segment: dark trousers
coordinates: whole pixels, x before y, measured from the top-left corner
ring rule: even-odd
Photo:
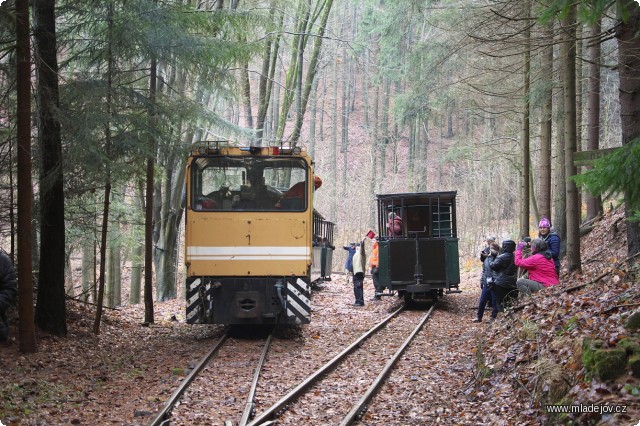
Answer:
[[[353,281],[355,300],[355,304],[364,305],[364,293],[363,288],[364,274],[360,272],[353,275]]]
[[[379,268],[377,267],[373,267],[372,269],[371,267],[371,272],[373,283],[375,289],[375,293],[382,293],[384,289],[380,286],[379,279]]]
[[[494,293],[487,284],[482,289],[478,308],[477,315],[478,320],[482,320],[486,306],[489,304],[495,311],[495,300]],[[496,318],[495,317],[492,313],[492,318]]]
[[[492,312],[492,317],[495,318],[499,312],[504,312],[504,308],[512,303],[513,300],[517,299],[518,295],[518,290],[511,288],[506,288],[495,284],[492,288],[494,295],[494,302],[495,300],[494,308]]]
[[[0,311],[0,342],[4,341],[8,339],[8,322],[4,311]]]

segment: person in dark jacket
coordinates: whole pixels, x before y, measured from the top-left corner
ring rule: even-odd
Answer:
[[[500,246],[494,242],[488,246],[489,250],[484,262],[481,280],[481,294],[477,313],[477,317],[473,322],[477,323],[482,321],[485,309],[488,303],[495,309],[495,299],[491,284],[493,281],[493,272],[490,267],[490,258],[494,258],[499,254]]]
[[[493,272],[493,289],[495,301],[494,309],[491,316],[494,320],[497,316],[498,312],[503,312],[505,305],[517,297],[517,291],[516,280],[517,268],[514,262],[514,253],[516,246],[515,240],[504,240],[502,243],[501,254],[488,257],[490,267]]]
[[[551,252],[555,267],[558,278],[560,274],[560,262],[559,258],[561,246],[561,239],[559,235],[552,230],[552,226],[550,220],[546,218],[542,218],[539,223],[539,233],[538,237],[545,241],[548,250]]]
[[[12,261],[4,252],[0,250],[0,341],[5,341],[8,337],[8,324],[6,316],[6,311],[15,301],[17,293],[16,274]]]

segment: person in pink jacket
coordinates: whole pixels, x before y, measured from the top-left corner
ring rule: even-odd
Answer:
[[[522,259],[522,250],[527,243],[521,241],[516,248],[514,261],[515,265],[524,269],[528,272],[528,278],[521,278],[517,280],[517,285],[520,295],[529,295],[546,287],[557,285],[559,281],[552,254],[547,248],[546,242],[540,238],[536,238],[531,243],[532,256]]]

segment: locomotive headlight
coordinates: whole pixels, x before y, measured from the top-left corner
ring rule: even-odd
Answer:
[[[300,155],[301,151],[301,148],[297,146],[295,147],[294,147],[292,151],[293,155]]]

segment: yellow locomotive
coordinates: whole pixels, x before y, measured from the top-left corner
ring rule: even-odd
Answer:
[[[325,220],[313,208],[314,191],[321,185],[320,177],[314,176],[312,159],[299,147],[268,146],[264,147],[239,147],[217,141],[195,144],[187,161],[186,183],[185,246],[187,323],[248,324],[302,324],[310,322],[310,293],[312,283],[330,276],[333,245],[333,224]]]

